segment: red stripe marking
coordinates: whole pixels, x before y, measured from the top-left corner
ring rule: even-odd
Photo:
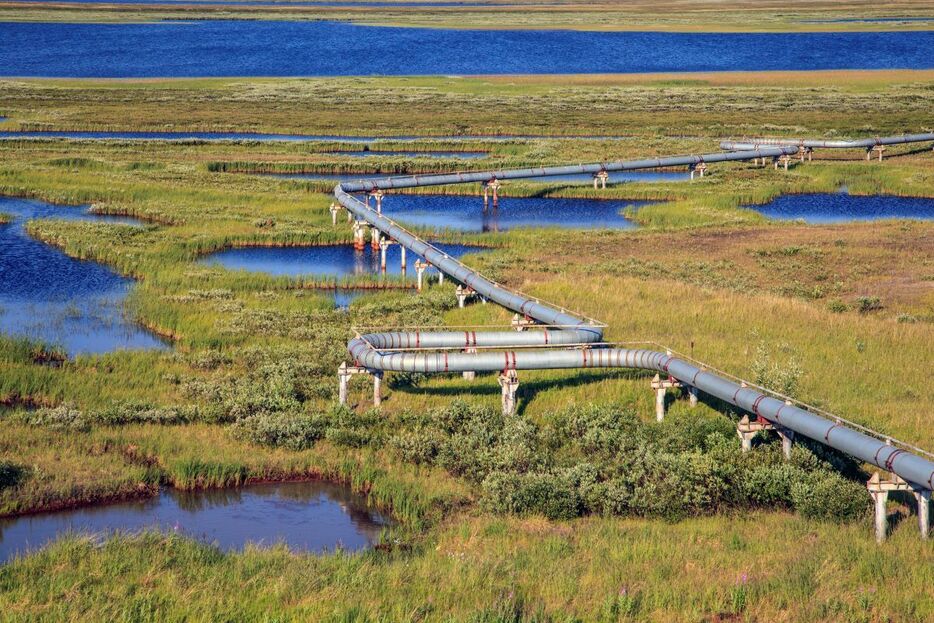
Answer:
[[[467,331],[465,331],[465,346],[470,346],[470,333]]]
[[[544,336],[544,341],[545,345],[548,345],[549,343],[549,337],[547,329],[545,329],[543,330]]]
[[[732,402],[737,406],[738,406],[737,397],[738,393],[744,389],[746,389],[741,387],[735,391]]]
[[[444,355],[444,371],[447,372],[448,370],[448,353],[445,352]]]
[[[473,332],[472,333],[473,345],[476,346],[477,344],[477,340],[476,331],[475,331]]]
[[[826,432],[824,436],[825,440],[829,443],[829,436],[831,431],[839,425],[837,424],[833,424]]]

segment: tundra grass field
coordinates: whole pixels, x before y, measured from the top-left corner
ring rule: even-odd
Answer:
[[[631,370],[522,373],[517,416],[500,416],[497,380],[389,375],[382,409],[368,408],[371,387],[360,377],[351,388],[351,408],[336,407],[336,371],[356,327],[506,324],[510,315],[490,304],[457,309],[453,286],[433,283],[421,295],[400,278],[274,277],[228,270],[198,262],[206,253],[235,246],[344,244],[353,238],[347,223],[330,224],[331,183],[277,179],[260,172],[416,172],[567,163],[716,151],[719,138],[731,135],[860,137],[930,129],[932,72],[827,72],[741,75],[155,81],[4,80],[0,89],[0,130],[182,130],[364,135],[558,134],[501,141],[380,141],[380,148],[488,150],[482,160],[340,156],[336,151],[360,146],[333,140],[302,143],[0,140],[0,192],[139,217],[145,226],[41,220],[26,224],[29,234],[76,257],[98,261],[138,280],[127,305],[130,316],[173,341],[167,352],[121,352],[63,360],[55,345],[0,338],[0,515],[14,515],[151,495],[162,485],[190,489],[296,478],[325,478],[348,483],[399,520],[377,549],[361,554],[301,555],[282,548],[229,553],[175,535],[121,535],[100,546],[77,535],[0,568],[0,611],[10,620],[576,620],[925,621],[934,617],[934,548],[918,540],[912,505],[897,497],[890,510],[900,519],[885,546],[874,543],[862,465],[802,442],[786,464],[774,439],[763,437],[753,453],[741,455],[732,411],[720,404],[673,399],[665,424],[655,425],[649,375]],[[716,165],[702,181],[619,184],[606,189],[511,181],[504,196],[548,196],[658,201],[631,214],[641,227],[631,231],[516,230],[492,234],[441,233],[437,239],[478,245],[464,261],[501,282],[604,321],[612,341],[660,343],[922,447],[934,449],[927,372],[934,366],[934,225],[904,220],[820,226],[770,221],[747,207],[786,193],[829,192],[934,197],[934,152],[926,145],[891,149],[883,163],[863,161],[863,153],[820,153],[786,172],[744,163]],[[321,288],[374,287],[342,313]],[[623,140],[560,138],[595,134],[619,135]]]

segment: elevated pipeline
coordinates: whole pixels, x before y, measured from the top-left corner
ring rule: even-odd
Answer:
[[[480,182],[581,173],[594,173],[707,163],[785,157],[798,153],[799,145],[792,144],[721,153],[644,160],[481,172],[392,177],[380,180],[342,182],[333,189],[336,201],[358,219],[425,259],[437,269],[478,294],[547,327],[518,332],[422,331],[384,332],[359,335],[348,342],[348,350],[358,366],[380,374],[384,371],[439,373],[488,371],[513,372],[520,370],[606,368],[631,368],[652,370],[757,416],[766,422],[801,435],[897,475],[913,489],[924,492],[928,500],[934,485],[934,462],[789,403],[665,353],[650,350],[609,348],[602,344],[604,324],[513,291],[485,277],[421,239],[350,194],[434,185]],[[873,145],[906,142],[908,137],[873,139]]]
[[[827,148],[832,149],[865,149],[870,150],[876,147],[922,142],[934,141],[934,133],[922,133],[905,135],[854,140],[820,140],[789,138],[752,138],[739,141],[723,141],[719,144],[721,149],[733,151],[740,150],[755,150],[770,146],[795,146],[801,149]]]

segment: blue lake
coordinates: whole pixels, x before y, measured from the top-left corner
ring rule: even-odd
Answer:
[[[267,547],[283,542],[291,551],[320,553],[341,548],[347,551],[357,551],[377,544],[381,531],[390,523],[387,519],[367,506],[365,499],[353,493],[345,486],[322,482],[295,482],[254,485],[241,488],[192,491],[163,490],[156,498],[4,519],[0,519],[0,564],[10,561],[14,556],[33,551],[66,534],[87,534],[100,541],[115,532],[134,533],[149,529],[182,535],[216,545],[224,551],[239,550],[249,543]]]
[[[92,77],[251,76],[410,75],[415,74],[619,73],[694,71],[934,68],[934,31],[810,33],[704,33],[544,31],[485,31],[376,27],[334,22],[314,22],[210,20],[204,21],[119,24],[95,23],[0,23],[0,72],[6,76]]]
[[[786,220],[803,220],[809,223],[835,223],[853,221],[866,221],[896,218],[929,220],[934,218],[934,198],[915,198],[879,195],[857,196],[842,192],[822,194],[797,194],[783,195],[766,204],[746,206],[770,218]]]
[[[637,208],[650,203],[639,201],[555,198],[521,198],[501,197],[498,206],[493,206],[491,202],[485,209],[481,198],[477,196],[392,194],[383,198],[383,213],[403,224],[425,227],[440,231],[445,229],[469,232],[499,232],[520,227],[555,227],[575,229],[628,229],[636,227],[635,223],[622,216],[622,210],[629,206]]]
[[[100,353],[120,349],[165,348],[166,343],[127,318],[124,302],[133,281],[117,274],[101,264],[73,259],[57,249],[29,237],[24,230],[25,222],[32,219],[90,220],[103,223],[138,224],[132,219],[87,214],[87,206],[60,206],[38,201],[6,197],[0,197],[0,212],[13,216],[13,222],[0,226],[0,332],[11,335],[24,336],[61,346],[70,354]]]
[[[242,270],[265,273],[280,276],[330,276],[335,277],[370,275],[380,275],[380,252],[371,250],[369,242],[363,250],[357,250],[351,245],[339,245],[304,247],[255,247],[230,249],[210,254],[203,259],[202,263],[219,265],[231,270]],[[391,245],[387,251],[387,275],[401,275],[401,251],[399,245]],[[467,253],[482,251],[482,248],[460,245],[438,243],[434,246],[453,257],[457,258]],[[419,258],[412,252],[406,252],[407,274],[415,278],[414,261]]]

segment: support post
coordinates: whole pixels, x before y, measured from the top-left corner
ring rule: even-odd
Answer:
[[[359,221],[354,221],[353,229],[354,237],[354,248],[361,251],[364,249],[365,245],[366,230],[368,226],[365,222]]]
[[[423,276],[425,271],[429,265],[427,262],[423,262],[417,259],[415,263],[415,268],[417,276],[417,291],[420,292],[422,291],[423,283]]]
[[[381,214],[381,210],[382,204],[381,204],[384,194],[381,190],[377,189],[370,192],[368,196],[374,196],[376,203],[376,210],[378,214]]]
[[[688,390],[689,403],[692,408],[696,407],[698,403],[698,390],[696,387],[690,386]]]
[[[917,510],[920,533],[922,539],[928,539],[930,532],[930,516],[931,490],[920,488],[922,489],[916,489],[914,493],[918,506]]]
[[[383,371],[379,370],[375,370],[371,372],[373,379],[373,403],[374,407],[380,407],[382,398],[381,387],[383,375]]]
[[[384,238],[380,240],[380,269],[384,274],[387,270],[387,251],[392,242]]]
[[[595,174],[593,178],[594,190],[598,190],[598,183],[602,189],[606,189],[606,186],[609,175],[604,169]]]
[[[371,227],[371,249],[374,251],[378,251],[380,248],[381,239],[382,235],[380,231],[375,227]]]
[[[471,381],[475,380],[476,376],[476,371],[463,371],[463,378],[466,380]],[[467,348],[463,351],[468,354],[475,354],[479,351],[475,348]]]
[[[351,374],[348,371],[346,362],[342,362],[338,368],[339,390],[339,404],[346,405],[348,397],[348,386]]]
[[[790,460],[795,436],[795,432],[780,426],[776,426],[775,429],[781,439],[782,443],[783,456],[786,460]]]
[[[458,285],[456,289],[456,295],[459,309],[465,307],[466,300],[469,294],[469,290],[465,288],[461,285]]]
[[[401,256],[401,271],[402,275],[405,275],[407,271],[407,260],[406,255],[407,249],[400,244]]]
[[[874,520],[876,541],[881,544],[886,538],[888,525],[887,508],[888,494],[892,491],[903,491],[912,490],[909,484],[897,476],[893,475],[892,479],[883,479],[879,472],[875,472],[867,483],[867,489],[875,504]]]
[[[504,415],[510,415],[514,413],[516,408],[516,392],[519,384],[516,370],[510,369],[503,371],[499,376],[498,380],[502,390],[502,407]]]
[[[332,216],[332,225],[336,227],[337,220],[337,216],[340,209],[339,205],[335,203],[331,203],[329,210]]]
[[[439,269],[438,272],[438,281],[439,285],[443,285],[445,276],[444,272]]]
[[[534,325],[534,321],[528,318],[520,316],[517,312],[511,320],[511,324],[515,330],[519,332],[523,331],[530,326]]]
[[[655,402],[656,420],[661,423],[664,419],[665,413],[665,398],[667,389],[672,388],[679,388],[682,386],[680,382],[670,376],[668,379],[662,380],[659,374],[656,374],[651,383],[652,388],[655,392]]]
[[[774,427],[766,421],[757,419],[751,422],[747,415],[744,415],[737,425],[737,433],[741,441],[742,452],[747,452],[751,451],[753,438],[762,430],[769,430]]]

